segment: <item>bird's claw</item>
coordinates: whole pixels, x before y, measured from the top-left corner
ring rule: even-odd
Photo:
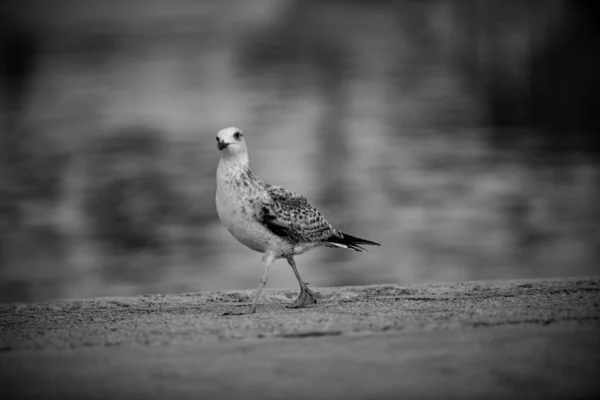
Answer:
[[[291,304],[286,306],[288,308],[301,308],[311,304],[317,304],[317,297],[314,292],[313,292],[307,287],[303,287],[297,299]]]

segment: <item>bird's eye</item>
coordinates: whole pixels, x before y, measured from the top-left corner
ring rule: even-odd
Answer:
[[[219,139],[220,138],[216,137],[216,140],[219,141]]]
[[[234,134],[234,138],[237,140],[239,140],[242,136],[241,132],[237,131],[239,132],[237,132]]]

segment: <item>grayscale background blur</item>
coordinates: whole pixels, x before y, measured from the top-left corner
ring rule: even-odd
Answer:
[[[214,141],[217,130],[234,125],[245,131],[254,172],[268,181],[306,195],[338,229],[384,244],[365,253],[320,248],[296,259],[304,279],[316,286],[425,282],[592,274],[600,272],[600,153],[598,104],[600,89],[598,27],[592,1],[215,0],[211,1],[164,0],[14,0],[2,2],[1,40],[0,181],[0,301],[24,301],[101,296],[255,288],[263,268],[258,254],[237,243],[219,223],[214,204],[215,170],[220,156]],[[273,267],[268,287],[297,287],[295,276],[284,261]]]

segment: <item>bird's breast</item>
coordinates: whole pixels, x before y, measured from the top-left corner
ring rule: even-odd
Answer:
[[[222,182],[217,186],[216,201],[217,212],[221,221],[230,230],[247,225],[252,221],[252,213],[249,207],[250,198],[248,198],[249,194],[236,189],[235,185],[233,185],[227,182]]]
[[[253,187],[249,181],[246,186],[243,181],[234,177],[226,176],[217,178],[216,204],[217,212],[221,221],[226,228],[239,242],[256,251],[263,252],[270,250],[274,250],[277,252],[285,252],[289,245],[272,233],[255,218],[255,208],[256,204],[259,200],[258,188]]]

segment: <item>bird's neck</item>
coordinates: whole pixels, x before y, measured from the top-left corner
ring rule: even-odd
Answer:
[[[236,154],[222,157],[220,161],[218,166],[219,174],[223,175],[232,176],[238,176],[242,174],[246,174],[250,172],[249,160],[247,154]]]

